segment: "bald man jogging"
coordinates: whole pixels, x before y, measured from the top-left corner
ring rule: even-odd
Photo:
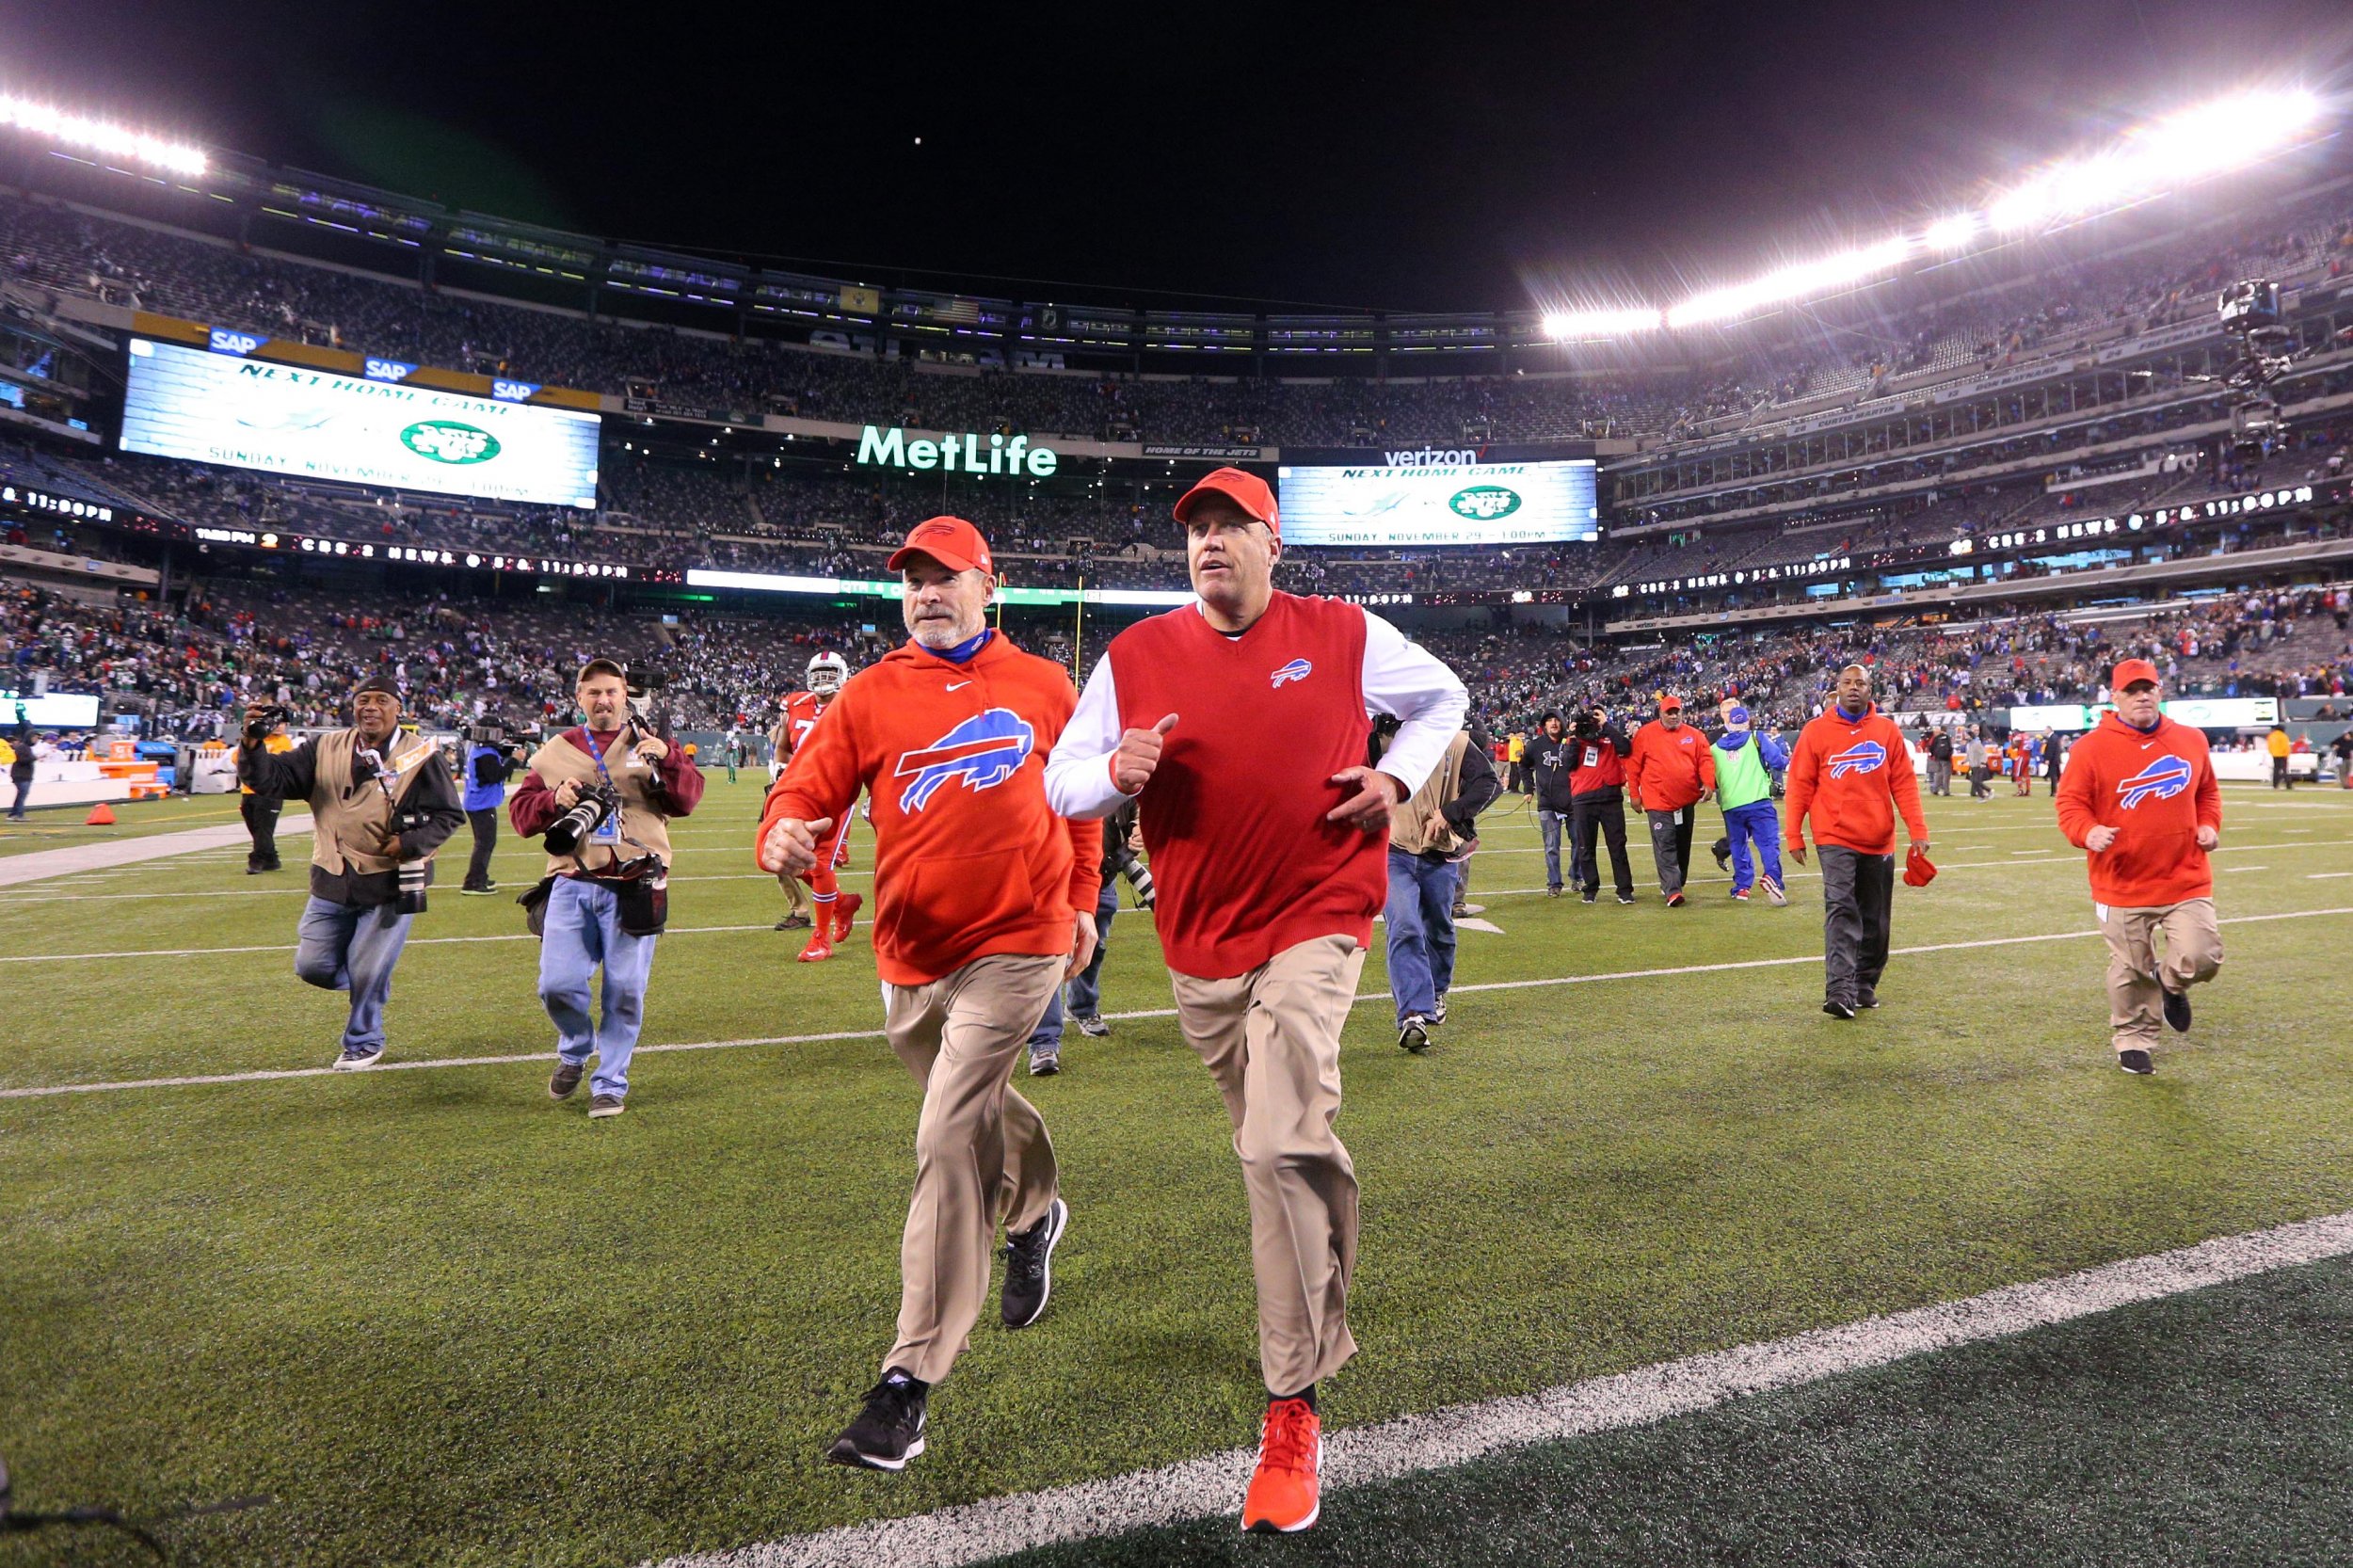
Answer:
[[[1282,552],[1274,496],[1259,478],[1221,468],[1178,501],[1196,601],[1124,631],[1095,667],[1047,770],[1048,800],[1065,817],[1101,817],[1135,797],[1158,893],[1156,918],[1185,1036],[1211,1071],[1227,1108],[1250,1200],[1262,1373],[1270,1395],[1257,1466],[1242,1509],[1243,1528],[1291,1532],[1313,1525],[1320,1508],[1320,1431],[1316,1386],[1353,1354],[1345,1304],[1356,1246],[1358,1190],[1350,1157],[1332,1128],[1341,1104],[1338,1044],[1386,888],[1387,830],[1392,810],[1420,786],[1459,731],[1467,699],[1460,680],[1385,622],[1350,604],[1274,592],[1271,573]],[[1378,770],[1364,764],[1372,712],[1401,721]]]
[[[916,1175],[902,1242],[903,1292],[895,1342],[861,1413],[826,1452],[838,1464],[895,1472],[924,1450],[927,1396],[965,1349],[988,1287],[991,1249],[1000,1217],[1009,1238],[1000,1318],[1009,1330],[1034,1322],[1048,1302],[1050,1256],[1069,1220],[1051,1145],[1038,1111],[1007,1085],[1015,1063],[1062,982],[1087,965],[1095,945],[1101,828],[1055,818],[1042,790],[1043,760],[1069,716],[1076,696],[1061,665],[1019,650],[984,622],[994,579],[990,550],[970,522],[944,516],[919,523],[888,565],[901,573],[908,643],[845,682],[822,721],[809,728],[768,797],[757,843],[760,869],[784,875],[808,872],[836,841],[828,832],[867,791],[875,832],[873,940],[890,1047],[924,1089],[916,1135]]]

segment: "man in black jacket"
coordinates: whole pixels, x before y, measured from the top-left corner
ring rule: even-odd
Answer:
[[[1545,853],[1547,895],[1558,898],[1562,891],[1561,845],[1564,831],[1572,828],[1573,815],[1571,781],[1575,744],[1560,713],[1548,711],[1542,717],[1539,733],[1529,740],[1528,753],[1532,771],[1535,802]],[[1570,851],[1572,869],[1576,864],[1577,841],[1571,831]]]
[[[1618,904],[1627,906],[1635,903],[1631,865],[1626,851],[1624,798],[1625,760],[1632,749],[1622,729],[1596,708],[1580,713],[1572,730],[1570,752],[1570,801],[1574,857],[1571,879],[1579,886],[1583,903],[1596,903],[1600,884],[1596,836],[1607,842]]]
[[[249,706],[237,760],[239,777],[260,796],[308,799],[314,818],[310,896],[300,920],[295,970],[308,984],[348,992],[350,1011],[336,1068],[347,1070],[373,1066],[385,1052],[383,1010],[413,916],[424,908],[433,855],[464,820],[453,778],[437,747],[400,728],[401,696],[389,678],[362,680],[353,696],[354,726],[309,739],[283,754],[264,749],[268,716],[264,705]]]
[[[1929,794],[1949,796],[1953,771],[1953,743],[1950,728],[1936,726],[1927,744],[1929,765]]]

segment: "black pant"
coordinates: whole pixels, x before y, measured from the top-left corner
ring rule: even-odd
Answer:
[[[283,804],[281,799],[250,794],[241,796],[241,817],[251,840],[248,862],[248,870],[278,870],[280,863],[275,837]]]
[[[466,812],[472,836],[472,849],[463,887],[474,888],[489,887],[488,868],[498,835],[497,825],[498,812],[494,807]]]
[[[1600,885],[1596,847],[1596,832],[1606,840],[1617,891],[1624,897],[1632,897],[1633,880],[1626,850],[1623,797],[1615,787],[1570,797],[1573,850],[1571,881],[1584,892],[1597,892]]]
[[[1817,845],[1824,883],[1826,1000],[1855,1006],[1875,990],[1887,963],[1895,869],[1894,855],[1868,855],[1837,845]]]
[[[1673,811],[1646,810],[1657,872],[1662,891],[1671,895],[1682,889],[1688,877],[1696,814],[1695,805]]]
[[[2293,784],[2289,772],[2289,759],[2285,757],[2274,757],[2272,760],[2272,774],[2271,782],[2274,789],[2284,787],[2292,790]]]

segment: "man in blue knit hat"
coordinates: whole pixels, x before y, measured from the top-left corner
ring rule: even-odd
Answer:
[[[1719,802],[1723,811],[1734,879],[1733,899],[1746,902],[1755,887],[1775,905],[1785,905],[1778,842],[1779,825],[1771,792],[1771,776],[1788,766],[1789,751],[1770,735],[1753,731],[1748,709],[1737,699],[1727,699],[1719,707],[1724,733],[1712,744]]]

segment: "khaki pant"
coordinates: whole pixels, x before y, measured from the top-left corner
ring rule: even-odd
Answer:
[[[810,902],[798,876],[787,875],[778,876],[778,881],[788,899],[788,915],[808,913],[810,906]]]
[[[2160,984],[2178,992],[2213,979],[2222,960],[2221,941],[2212,899],[2199,898],[2163,906],[2133,908],[2095,905],[2110,953],[2106,983],[2111,1004],[2112,1041],[2117,1051],[2149,1048],[2157,1041],[2162,1014]],[[2158,958],[2153,938],[2161,929],[2165,938],[2164,957]]]
[[[897,1341],[885,1362],[930,1384],[942,1380],[965,1347],[985,1298],[998,1224],[1017,1233],[1044,1219],[1057,1193],[1057,1171],[1048,1131],[1036,1109],[1007,1086],[1012,1069],[1059,984],[1066,958],[989,954],[923,986],[884,985],[888,1044],[923,1087],[914,1188],[903,1238],[903,1293]]]
[[[1355,1352],[1344,1315],[1358,1228],[1358,1188],[1350,1157],[1332,1128],[1341,1104],[1338,1043],[1367,955],[1350,936],[1333,936],[1300,942],[1240,977],[1210,981],[1171,972],[1182,1032],[1212,1073],[1228,1111],[1250,1204],[1262,1374],[1271,1393],[1287,1396],[1336,1372]]]

